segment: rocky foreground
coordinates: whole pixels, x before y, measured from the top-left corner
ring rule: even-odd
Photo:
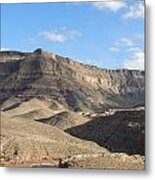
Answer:
[[[130,110],[112,110],[101,113],[79,113],[71,112],[66,109],[64,109],[60,106],[55,110],[51,109],[50,102],[44,99],[32,99],[30,100],[10,109],[4,110],[1,113],[1,162],[2,166],[13,166],[36,167],[82,168],[122,169],[144,169],[144,108],[138,108]]]

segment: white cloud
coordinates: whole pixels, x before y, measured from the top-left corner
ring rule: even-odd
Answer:
[[[141,50],[139,47],[134,46],[129,48],[128,47],[127,51],[132,52],[137,52]]]
[[[144,18],[144,10],[145,12],[144,8],[144,4],[141,2],[137,3],[134,3],[136,4],[129,6],[128,10],[127,11],[124,15],[123,17],[127,18],[131,18],[135,19],[140,18]]]
[[[133,47],[134,44],[132,40],[128,38],[121,38],[121,42],[119,42],[123,45],[121,46],[129,47]]]
[[[141,48],[140,48],[143,43],[144,45],[144,38],[143,36],[139,34],[140,35],[135,35],[131,37],[123,37],[121,38],[116,42],[114,44],[111,49],[110,47],[109,50],[117,52],[121,50],[129,51],[131,52],[135,52],[140,51]]]
[[[94,2],[93,5],[96,9],[100,10],[104,10],[107,9],[112,11],[115,12],[125,7],[126,6],[125,2],[124,2],[121,0],[117,0],[113,1],[109,0],[110,1],[100,2]]]
[[[123,53],[123,56],[126,57],[123,61],[123,67],[129,69],[135,69],[144,70],[144,53],[142,45],[144,43],[143,40],[143,36],[141,35],[134,35],[136,36],[128,37],[123,37],[118,40],[112,47],[108,49],[114,52],[118,52],[117,50],[118,48],[119,52]],[[127,58],[128,57],[130,58]]]
[[[115,12],[120,11],[118,10],[123,10],[122,13],[122,17],[126,18],[127,19],[131,18],[134,19],[140,18],[144,18],[144,11],[145,13],[144,6],[144,2],[135,2],[131,5],[128,4],[127,1],[120,0],[116,0],[110,1],[112,0],[105,0],[107,1],[98,2],[94,2],[93,5],[96,9],[101,10],[109,10]]]
[[[40,37],[41,36],[45,39],[49,41],[63,43],[61,42],[65,42],[67,40],[65,35],[57,32],[55,31],[44,31],[40,33]]]
[[[9,51],[9,48],[0,48],[0,51]]]
[[[63,30],[63,32],[60,32],[56,30],[50,30],[48,31],[44,31],[38,34],[40,35],[40,36],[44,38],[44,39],[49,41],[54,42],[62,43],[67,41],[75,37],[76,36],[80,36],[81,34],[75,30],[70,30],[66,31],[68,30]]]
[[[121,50],[119,48],[115,47],[111,47],[110,46],[109,51],[114,52],[119,52]]]
[[[124,68],[131,69],[135,69],[144,70],[145,63],[144,60],[144,52],[140,51],[138,52],[134,52],[132,56],[130,57],[132,58],[130,58],[126,60],[125,60],[124,64]]]

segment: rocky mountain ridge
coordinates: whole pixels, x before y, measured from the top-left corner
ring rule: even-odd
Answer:
[[[20,97],[23,100],[27,100],[33,97],[44,97],[55,100],[66,107],[75,111],[94,111],[99,112],[111,108],[127,108],[144,105],[145,71],[122,69],[113,70],[107,69],[102,69],[94,66],[86,65],[74,61],[69,58],[65,58],[49,52],[46,52],[41,49],[38,49],[31,53],[25,53],[13,51],[4,51],[0,52],[0,101],[3,101],[12,96]]]

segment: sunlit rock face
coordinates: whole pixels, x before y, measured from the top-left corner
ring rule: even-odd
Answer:
[[[25,100],[34,97],[42,97],[47,96],[52,99],[56,100],[60,103],[69,108],[76,111],[100,111],[104,110],[108,108],[128,108],[141,105],[144,105],[144,96],[145,92],[144,87],[145,71],[122,69],[114,70],[102,69],[94,66],[86,65],[77,62],[68,58],[62,57],[53,53],[43,51],[42,49],[38,49],[31,53],[25,53],[14,51],[4,51],[0,52],[0,100],[3,101],[8,98],[12,96],[17,96]]]

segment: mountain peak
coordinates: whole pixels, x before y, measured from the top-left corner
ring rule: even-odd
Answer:
[[[44,51],[40,48],[37,48],[37,49],[33,51],[33,53],[38,54],[42,54],[43,52]]]
[[[57,58],[57,55],[51,52],[47,51],[45,51],[41,48],[38,48],[32,52],[34,53],[32,54],[37,55],[42,55],[46,58],[49,59],[49,58],[56,61],[57,60],[56,56]]]

